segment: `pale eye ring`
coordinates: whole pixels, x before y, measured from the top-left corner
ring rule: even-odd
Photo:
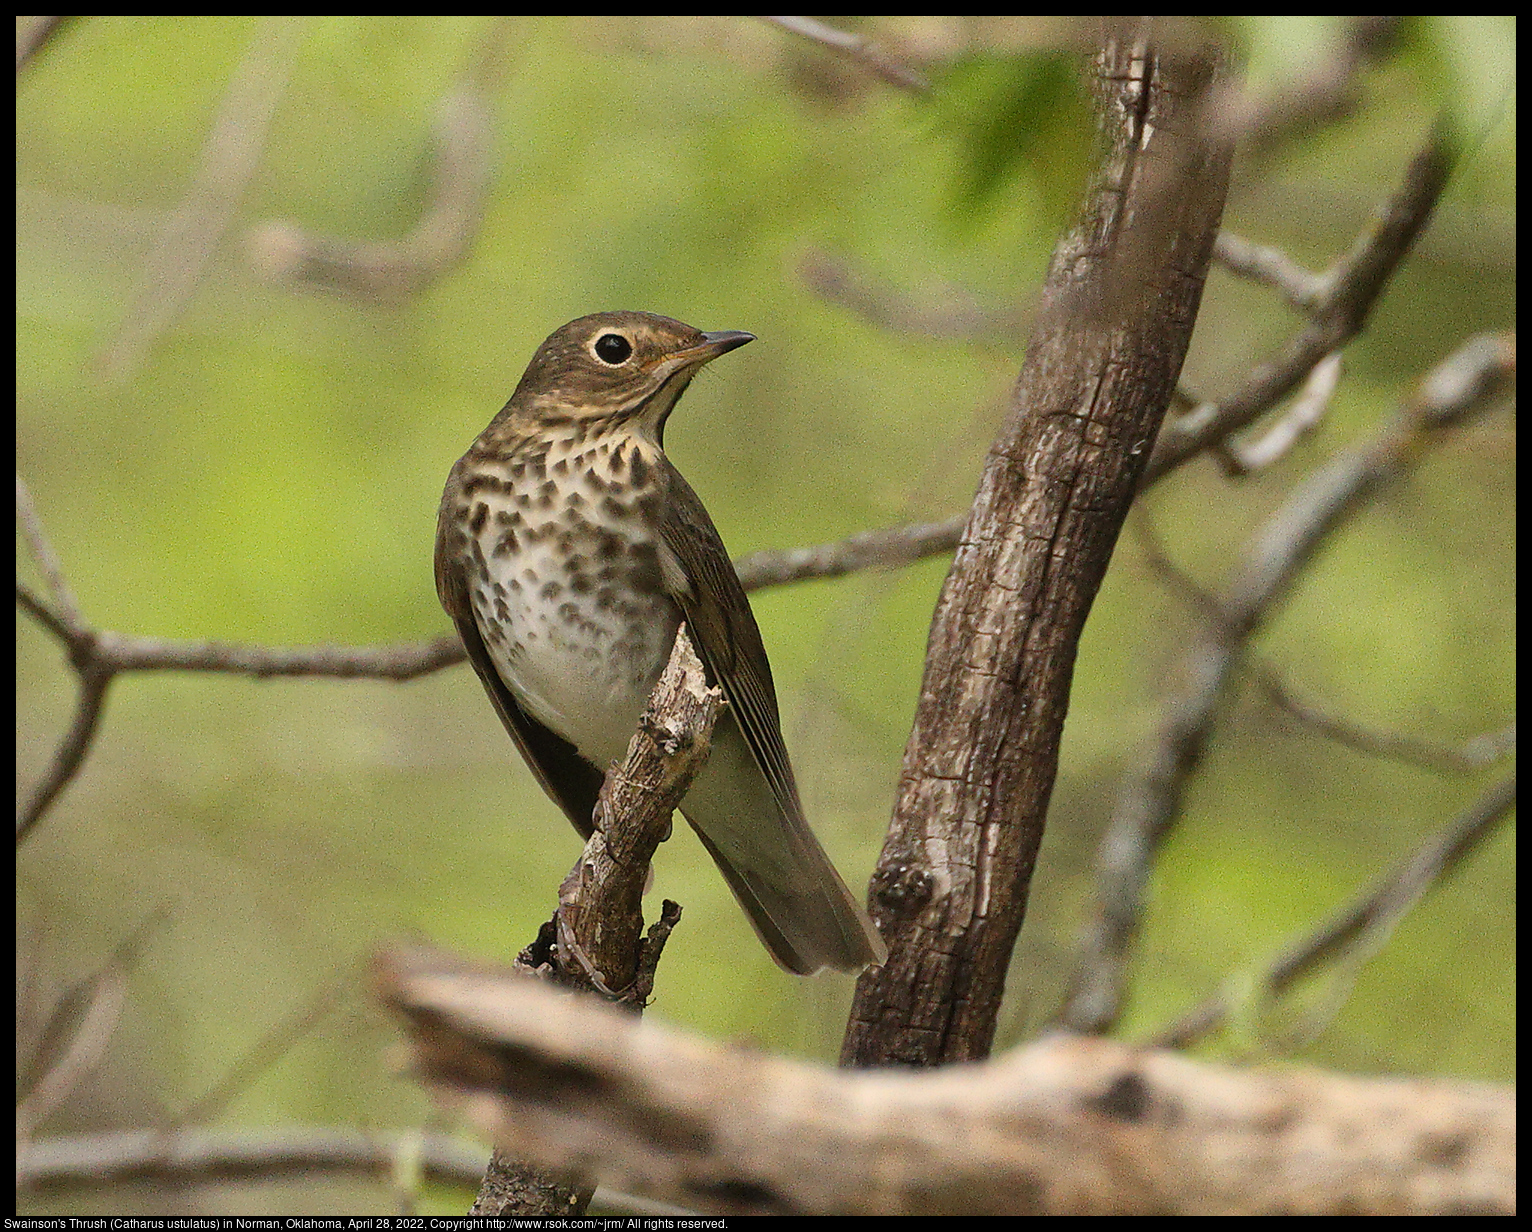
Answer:
[[[627,361],[633,354],[633,344],[623,335],[615,333],[603,333],[594,342],[591,348],[598,359],[609,366],[619,366]]]

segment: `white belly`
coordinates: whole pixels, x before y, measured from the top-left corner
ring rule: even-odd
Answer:
[[[495,554],[496,529],[488,526],[479,540],[486,571],[474,579],[472,594],[475,615],[496,668],[529,715],[573,743],[599,769],[623,755],[651,691],[668,657],[680,618],[679,610],[663,592],[636,590],[630,583],[636,566],[642,564],[642,548],[632,543],[600,564],[585,553],[558,550],[556,535],[520,534],[516,552]]]

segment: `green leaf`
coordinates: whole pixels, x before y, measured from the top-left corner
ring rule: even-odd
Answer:
[[[1085,156],[1090,147],[1090,111],[1079,78],[1079,57],[1054,52],[1023,55],[980,54],[957,59],[937,80],[933,100],[935,130],[955,138],[957,162],[951,185],[953,218],[966,221],[999,207],[1003,191],[1028,178],[1050,206],[1066,212],[1075,206],[1082,182]]]

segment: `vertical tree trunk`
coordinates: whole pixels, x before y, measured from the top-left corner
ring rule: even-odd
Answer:
[[[887,965],[863,973],[841,1056],[847,1065],[931,1065],[987,1055],[1042,833],[1055,772],[1078,640],[1179,374],[1194,324],[1227,189],[1230,151],[1207,137],[1202,105],[1214,73],[1212,59],[1158,48],[1142,35],[1109,36],[1093,67],[1103,151],[1081,220],[1056,248],[1008,420],[989,455],[970,517],[934,615],[917,714],[903,761],[893,822],[873,879],[872,910],[892,950]]]

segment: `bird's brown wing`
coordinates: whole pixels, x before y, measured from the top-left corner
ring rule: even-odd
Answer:
[[[667,586],[682,609],[700,658],[724,693],[748,745],[784,815],[798,827],[807,828],[797,787],[781,733],[778,706],[767,655],[742,585],[718,533],[696,493],[673,467],[667,465],[669,488],[661,530],[662,541],[679,562],[684,579],[667,578]]]
[[[445,500],[435,547],[435,577],[440,601],[454,622],[467,654],[495,709],[544,791],[561,807],[584,839],[590,837],[593,827],[592,816],[604,774],[583,758],[573,745],[527,714],[518,704],[491,659],[470,598],[468,573],[474,548],[465,531],[451,525]]]
[[[667,464],[669,487],[661,529],[661,574],[683,613],[702,662],[731,704],[715,731],[713,754],[680,808],[715,859],[769,951],[789,971],[807,974],[827,965],[850,972],[885,960],[887,951],[874,925],[850,892],[808,826],[781,733],[777,701],[766,652],[742,586],[712,522],[689,484]],[[777,821],[762,813],[741,757],[753,760],[776,808]],[[721,758],[726,767],[720,779],[715,768]]]

